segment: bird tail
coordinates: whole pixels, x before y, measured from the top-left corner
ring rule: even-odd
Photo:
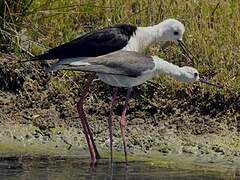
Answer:
[[[78,57],[80,58],[75,58],[61,59],[50,67],[45,70],[46,73],[53,72],[63,69],[63,67],[66,67],[63,65],[68,65],[75,62],[78,63],[76,62],[80,63],[81,61],[82,60],[88,57]]]

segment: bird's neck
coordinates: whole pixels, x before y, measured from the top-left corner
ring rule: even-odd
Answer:
[[[157,74],[163,74],[168,75],[172,77],[176,80],[186,82],[186,78],[188,77],[185,71],[180,67],[169,62],[159,58],[160,57],[155,56],[153,57],[155,65],[155,70]]]
[[[125,48],[125,50],[141,52],[144,52],[148,47],[157,43],[158,41],[159,43],[159,25],[154,25],[156,26],[142,27],[138,27],[136,31],[135,35],[133,35],[129,41],[128,45]]]

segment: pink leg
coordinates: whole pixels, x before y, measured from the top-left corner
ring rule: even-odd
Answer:
[[[127,94],[125,102],[123,109],[123,111],[119,122],[121,131],[122,140],[124,148],[125,160],[126,164],[128,164],[127,156],[127,152],[125,139],[125,135],[126,119],[126,113],[128,106],[128,101],[130,97],[132,90],[132,88],[129,88],[127,92]]]
[[[109,135],[110,145],[109,143],[110,149],[110,154],[111,162],[112,164],[113,155],[112,144],[113,140],[112,131],[112,120],[113,110],[115,105],[117,93],[118,92],[118,88],[116,86],[113,90],[113,94],[110,112],[108,120],[109,131]]]
[[[84,120],[84,113],[81,109],[81,105],[82,107],[83,105],[82,103],[84,102],[79,101],[77,104],[77,108],[79,115],[79,116],[81,120],[82,125],[84,134],[85,135],[85,139],[86,139],[90,155],[91,163],[91,164],[95,164],[96,163],[96,159],[93,147],[90,141],[89,133],[87,128],[86,126],[86,122]]]
[[[100,156],[97,150],[96,146],[94,142],[92,133],[88,123],[86,119],[85,112],[84,114],[83,104],[86,97],[88,96],[89,92],[89,88],[95,76],[93,73],[88,79],[85,86],[79,101],[77,104],[77,108],[79,115],[80,118],[82,123],[83,129],[85,135],[89,150],[91,161],[93,163],[97,162],[96,161],[96,159],[100,159]]]
[[[94,142],[93,135],[89,125],[86,119],[86,116],[84,112],[83,105],[83,101],[81,105],[80,106],[80,107],[82,114],[82,119],[84,120],[85,126],[87,130],[88,135],[90,139],[92,146],[93,149],[96,157],[96,159],[100,159],[101,158],[96,146]],[[84,97],[86,98],[88,94]]]

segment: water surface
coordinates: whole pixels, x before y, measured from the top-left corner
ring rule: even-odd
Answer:
[[[39,180],[66,180],[70,179],[75,180],[85,179],[89,180],[92,179],[96,180],[111,179],[141,180],[144,179],[148,180],[155,179],[179,180],[184,179],[227,179],[240,178],[240,176],[233,174],[225,174],[213,172],[181,169],[161,168],[160,167],[148,164],[142,161],[131,161],[127,167],[123,162],[114,162],[111,167],[107,159],[101,160],[95,168],[90,167],[88,158],[78,159],[74,157],[70,157],[66,158],[60,157],[51,158],[47,157],[38,157],[25,156],[21,157],[2,157],[0,163],[0,180],[26,180],[30,179]]]

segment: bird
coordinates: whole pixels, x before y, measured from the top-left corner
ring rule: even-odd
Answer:
[[[127,24],[118,24],[108,28],[104,28],[96,31],[88,33],[73,40],[57,47],[53,48],[42,54],[36,56],[30,59],[23,62],[36,61],[40,61],[47,60],[58,59],[57,63],[52,66],[53,67],[47,70],[50,71],[57,70],[60,66],[74,62],[75,60],[80,61],[86,58],[91,57],[95,57],[122,50],[127,51],[134,51],[143,53],[149,46],[159,43],[163,43],[168,41],[173,42],[180,46],[184,54],[194,63],[193,57],[194,57],[183,42],[183,35],[185,31],[184,25],[179,21],[175,19],[167,19],[156,25],[145,27],[138,27],[133,25]],[[84,100],[88,96],[90,92],[89,88],[95,77],[95,73],[91,73],[87,79],[80,98],[76,106],[80,118],[87,143],[90,155],[91,162],[95,163],[99,158],[100,160],[100,155],[94,142],[93,136],[90,128],[86,119],[83,107]],[[112,149],[111,154],[112,156]]]
[[[112,116],[117,94],[117,88],[123,87],[128,89],[122,115],[121,114],[120,123],[121,135],[123,139],[123,143],[126,148],[125,136],[126,118],[126,114],[128,103],[133,87],[140,85],[158,75],[162,74],[170,76],[176,80],[188,83],[200,82],[212,85],[217,87],[217,85],[211,83],[200,77],[199,72],[195,68],[187,66],[180,67],[160,58],[157,56],[147,56],[141,53],[136,52],[132,51],[118,51],[106,55],[95,57],[89,57],[78,61],[78,58],[75,58],[74,61],[67,64],[63,64],[57,67],[57,70],[68,70],[75,71],[92,72],[96,73],[99,79],[105,83],[111,86],[115,87],[112,99],[110,114],[108,119],[109,129],[109,138],[112,142]],[[124,149],[125,159],[126,164],[127,162],[127,151],[128,150]]]

